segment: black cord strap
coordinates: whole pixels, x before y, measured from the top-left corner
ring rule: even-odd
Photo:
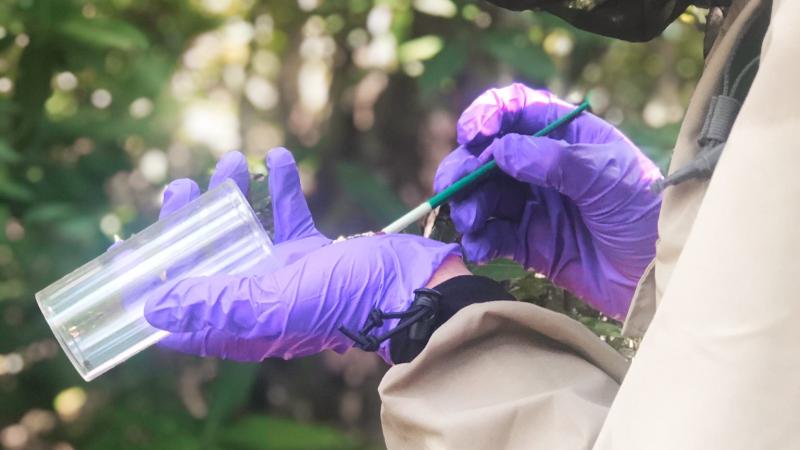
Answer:
[[[422,288],[414,291],[414,299],[408,310],[401,312],[385,312],[375,307],[370,313],[363,327],[357,332],[343,326],[339,326],[339,331],[349,338],[354,341],[356,347],[366,351],[377,351],[381,343],[402,332],[408,328],[411,339],[424,339],[431,335],[439,309],[439,304],[442,294],[433,289]],[[382,326],[386,319],[402,319],[396,327],[382,335],[370,335],[372,331]]]

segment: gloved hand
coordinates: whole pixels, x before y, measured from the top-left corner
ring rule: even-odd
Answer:
[[[649,190],[650,183],[662,177],[657,167],[614,127],[592,114],[585,113],[546,137],[533,138],[533,134],[575,108],[548,92],[533,90],[520,84],[489,90],[476,99],[459,118],[457,132],[458,146],[438,167],[434,188],[438,192],[494,157],[500,169],[470,193],[451,202],[451,216],[459,232],[463,233],[462,244],[469,259],[482,263],[500,257],[510,258],[545,275],[556,284],[569,290],[604,313],[616,319],[624,318],[638,280],[655,253],[660,197]]]
[[[174,333],[161,341],[162,345],[185,352],[244,361],[260,361],[267,357],[290,358],[312,354],[327,349],[343,352],[353,346],[353,342],[337,330],[340,325],[356,330],[361,328],[373,308],[389,311],[404,311],[411,305],[414,290],[423,287],[448,256],[459,254],[457,246],[443,244],[417,236],[400,234],[362,237],[334,243],[317,231],[302,192],[294,159],[288,150],[280,148],[270,152],[267,159],[275,229],[275,252],[283,263],[276,271],[263,270],[248,276],[217,276],[186,279],[157,291],[145,304],[145,317],[153,326]],[[227,178],[232,178],[246,195],[248,189],[249,175],[244,157],[238,153],[228,153],[218,164],[210,183],[210,188]],[[165,190],[162,216],[180,207],[201,193],[192,180],[175,180]],[[376,332],[381,335],[395,326],[398,320],[389,320]],[[383,343],[378,353],[389,363],[388,341]]]

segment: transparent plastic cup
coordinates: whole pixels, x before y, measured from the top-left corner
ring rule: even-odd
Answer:
[[[249,204],[234,182],[228,180],[208,192],[37,293],[36,300],[55,336],[72,363],[85,381],[90,381],[170,334],[152,327],[144,318],[143,309],[150,293],[186,278],[219,274],[245,274],[252,271],[276,266],[272,243]]]

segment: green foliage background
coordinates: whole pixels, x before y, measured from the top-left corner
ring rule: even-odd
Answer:
[[[702,65],[699,12],[690,10],[660,38],[647,44],[622,43],[583,33],[546,14],[503,12],[484,2],[440,0],[6,0],[0,3],[0,447],[11,449],[330,449],[381,448],[376,387],[384,366],[373,356],[355,352],[255,365],[223,363],[151,349],[89,385],[82,382],[57,347],[34,302],[34,293],[105,250],[116,234],[125,237],[151,223],[156,216],[162,188],[172,178],[185,177],[206,180],[216,158],[226,150],[242,148],[255,172],[264,172],[263,157],[272,146],[284,145],[294,150],[321,230],[334,236],[377,228],[428,195],[437,163],[453,146],[456,115],[483,89],[518,81],[549,89],[576,101],[592,88],[595,112],[621,127],[654,158],[664,165],[680,119]],[[615,336],[616,326],[554,288],[505,262],[479,269],[508,283],[516,295],[573,314],[604,335]]]

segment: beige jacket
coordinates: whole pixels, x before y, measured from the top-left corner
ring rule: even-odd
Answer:
[[[656,260],[641,282],[625,328],[629,334],[647,334],[622,384],[625,361],[579,324],[563,316],[525,303],[505,302],[471,305],[439,328],[426,348],[413,362],[394,366],[380,385],[384,433],[389,449],[593,449],[604,450],[685,449],[800,449],[800,299],[795,298],[800,277],[800,176],[799,115],[795,109],[800,102],[800,0],[773,0],[770,26],[762,47],[760,69],[735,124],[724,153],[711,182],[689,182],[666,190],[659,227],[660,237]],[[721,82],[723,68],[745,26],[759,9],[771,7],[765,0],[735,0],[712,49],[680,133],[670,171],[683,166],[695,155],[698,134],[712,96]]]

